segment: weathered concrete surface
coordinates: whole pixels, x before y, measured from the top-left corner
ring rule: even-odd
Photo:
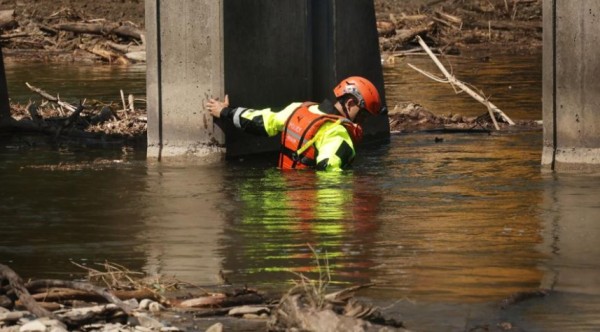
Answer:
[[[149,121],[148,140],[148,153],[150,157],[183,154],[197,155],[204,151],[213,151],[215,142],[223,142],[223,135],[202,109],[202,101],[208,96],[222,96],[227,92],[232,106],[242,106],[255,108],[282,107],[297,101],[321,101],[326,97],[333,98],[333,88],[337,82],[347,76],[360,75],[371,79],[385,97],[373,4],[373,0],[266,0],[174,1],[146,0],[146,24],[148,36],[148,69],[147,80]],[[279,150],[279,139],[258,137],[241,133],[233,128],[225,127],[227,154],[231,157]],[[387,116],[380,116],[365,125],[365,141],[384,141],[389,139],[389,127]]]
[[[200,156],[213,158],[223,153],[223,149],[218,147],[218,143],[224,143],[223,133],[213,122],[212,118],[203,110],[203,101],[207,95],[223,96],[222,29],[222,7],[220,1],[208,0],[180,0],[176,1],[146,0],[147,86],[148,132],[148,158],[158,158],[180,156]]]
[[[558,171],[581,170],[600,170],[600,57],[598,57],[598,48],[600,44],[600,2],[595,0],[548,0],[543,3],[544,19],[543,111],[544,123],[544,147],[542,161],[544,167]]]

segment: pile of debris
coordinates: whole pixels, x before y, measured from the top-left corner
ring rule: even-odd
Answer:
[[[378,15],[377,22],[377,27],[380,39],[380,51],[391,53],[402,53],[419,47],[414,39],[418,34],[431,45],[438,47],[441,53],[450,54],[458,54],[464,47],[478,45],[496,45],[504,49],[509,48],[514,51],[518,51],[522,48],[540,49],[542,40],[542,0],[489,0],[485,1],[471,0],[431,1],[416,8],[411,12],[398,12],[398,8],[405,8],[398,0],[381,0],[376,2]]]
[[[239,320],[237,325],[258,327],[262,330],[277,331],[301,330],[306,331],[405,331],[402,322],[384,318],[379,309],[355,299],[356,291],[372,285],[361,285],[330,293],[325,292],[328,282],[322,279],[314,280],[301,276],[295,287],[282,297],[270,297],[251,289],[246,288],[225,292],[223,286],[214,286],[215,291],[210,291],[168,278],[155,277],[149,278],[113,263],[104,263],[104,271],[78,265],[89,271],[85,281],[66,281],[50,279],[30,281],[26,283],[8,266],[0,264],[0,331],[36,332],[87,331],[180,331],[191,325],[196,328],[201,320],[209,318],[212,325],[206,331],[223,331],[223,323],[213,324],[221,318]],[[167,299],[166,294],[186,294]]]
[[[84,15],[72,8],[63,8],[45,17],[38,16],[9,9],[0,11],[0,39],[4,53],[17,60],[32,61],[64,60],[69,61],[102,61],[113,64],[129,64],[137,62],[145,62],[146,56],[144,30],[130,22],[112,22],[105,19],[86,19]]]
[[[423,107],[422,105],[414,103],[404,103],[406,104],[397,105],[389,113],[390,130],[392,134],[419,132],[445,132],[449,133],[456,132],[484,132],[489,133],[495,130],[494,122],[491,118],[490,113],[486,112],[479,116],[465,116],[458,114],[437,115]],[[495,120],[501,130],[509,129],[516,130],[530,129],[541,130],[542,126],[541,121],[516,121],[515,125],[512,125],[499,115],[495,113]]]
[[[122,92],[122,104],[113,103],[107,104],[97,101],[88,102],[82,100],[79,105],[73,105],[63,101],[57,96],[52,95],[41,89],[26,83],[29,89],[43,97],[43,103],[39,106],[32,102],[27,105],[11,104],[11,112],[9,121],[4,121],[0,126],[15,132],[38,134],[57,140],[64,139],[70,142],[78,142],[84,145],[108,145],[145,146],[147,131],[147,118],[145,109],[136,108],[136,101],[140,102],[131,94],[126,99]]]

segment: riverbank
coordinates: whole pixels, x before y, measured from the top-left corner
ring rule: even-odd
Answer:
[[[5,61],[78,62],[128,63],[143,60],[139,54],[125,55],[131,53],[143,52],[144,16],[144,1],[139,0],[129,1],[109,0],[100,2],[87,0],[79,1],[60,0],[56,1],[15,0],[1,2],[0,9],[5,14],[0,16],[0,34]],[[465,0],[374,0],[380,48],[384,57],[415,51],[418,46],[414,37],[419,35],[432,47],[441,53],[458,54],[465,52],[487,52],[529,53],[541,49],[542,33],[542,0],[493,0],[487,1]]]

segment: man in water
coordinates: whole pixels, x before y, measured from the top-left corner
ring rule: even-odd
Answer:
[[[325,171],[340,171],[350,166],[356,154],[355,146],[362,138],[362,129],[360,125],[366,117],[383,113],[380,96],[375,86],[367,79],[357,76],[352,76],[341,81],[334,89],[335,103],[326,100],[319,104],[311,102],[295,102],[277,112],[269,108],[258,110],[241,107],[231,107],[227,94],[223,101],[211,98],[204,104],[212,116],[231,123],[237,128],[245,132],[263,136],[274,136],[282,132],[279,166],[282,169],[295,169],[312,168]]]

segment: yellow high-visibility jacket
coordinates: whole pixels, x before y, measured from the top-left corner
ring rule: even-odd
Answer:
[[[317,150],[316,163],[316,170],[335,171],[340,171],[350,166],[356,154],[354,144],[350,134],[344,126],[338,123],[332,122],[326,122],[320,127],[315,136],[314,146]],[[288,117],[303,103],[295,102],[278,111],[271,108],[267,108],[259,110],[240,107],[226,107],[221,111],[220,118],[224,121],[229,121],[237,128],[245,132],[257,135],[266,136],[274,136],[283,131]],[[320,104],[310,106],[309,111],[319,114],[338,114],[332,103],[327,100]]]

